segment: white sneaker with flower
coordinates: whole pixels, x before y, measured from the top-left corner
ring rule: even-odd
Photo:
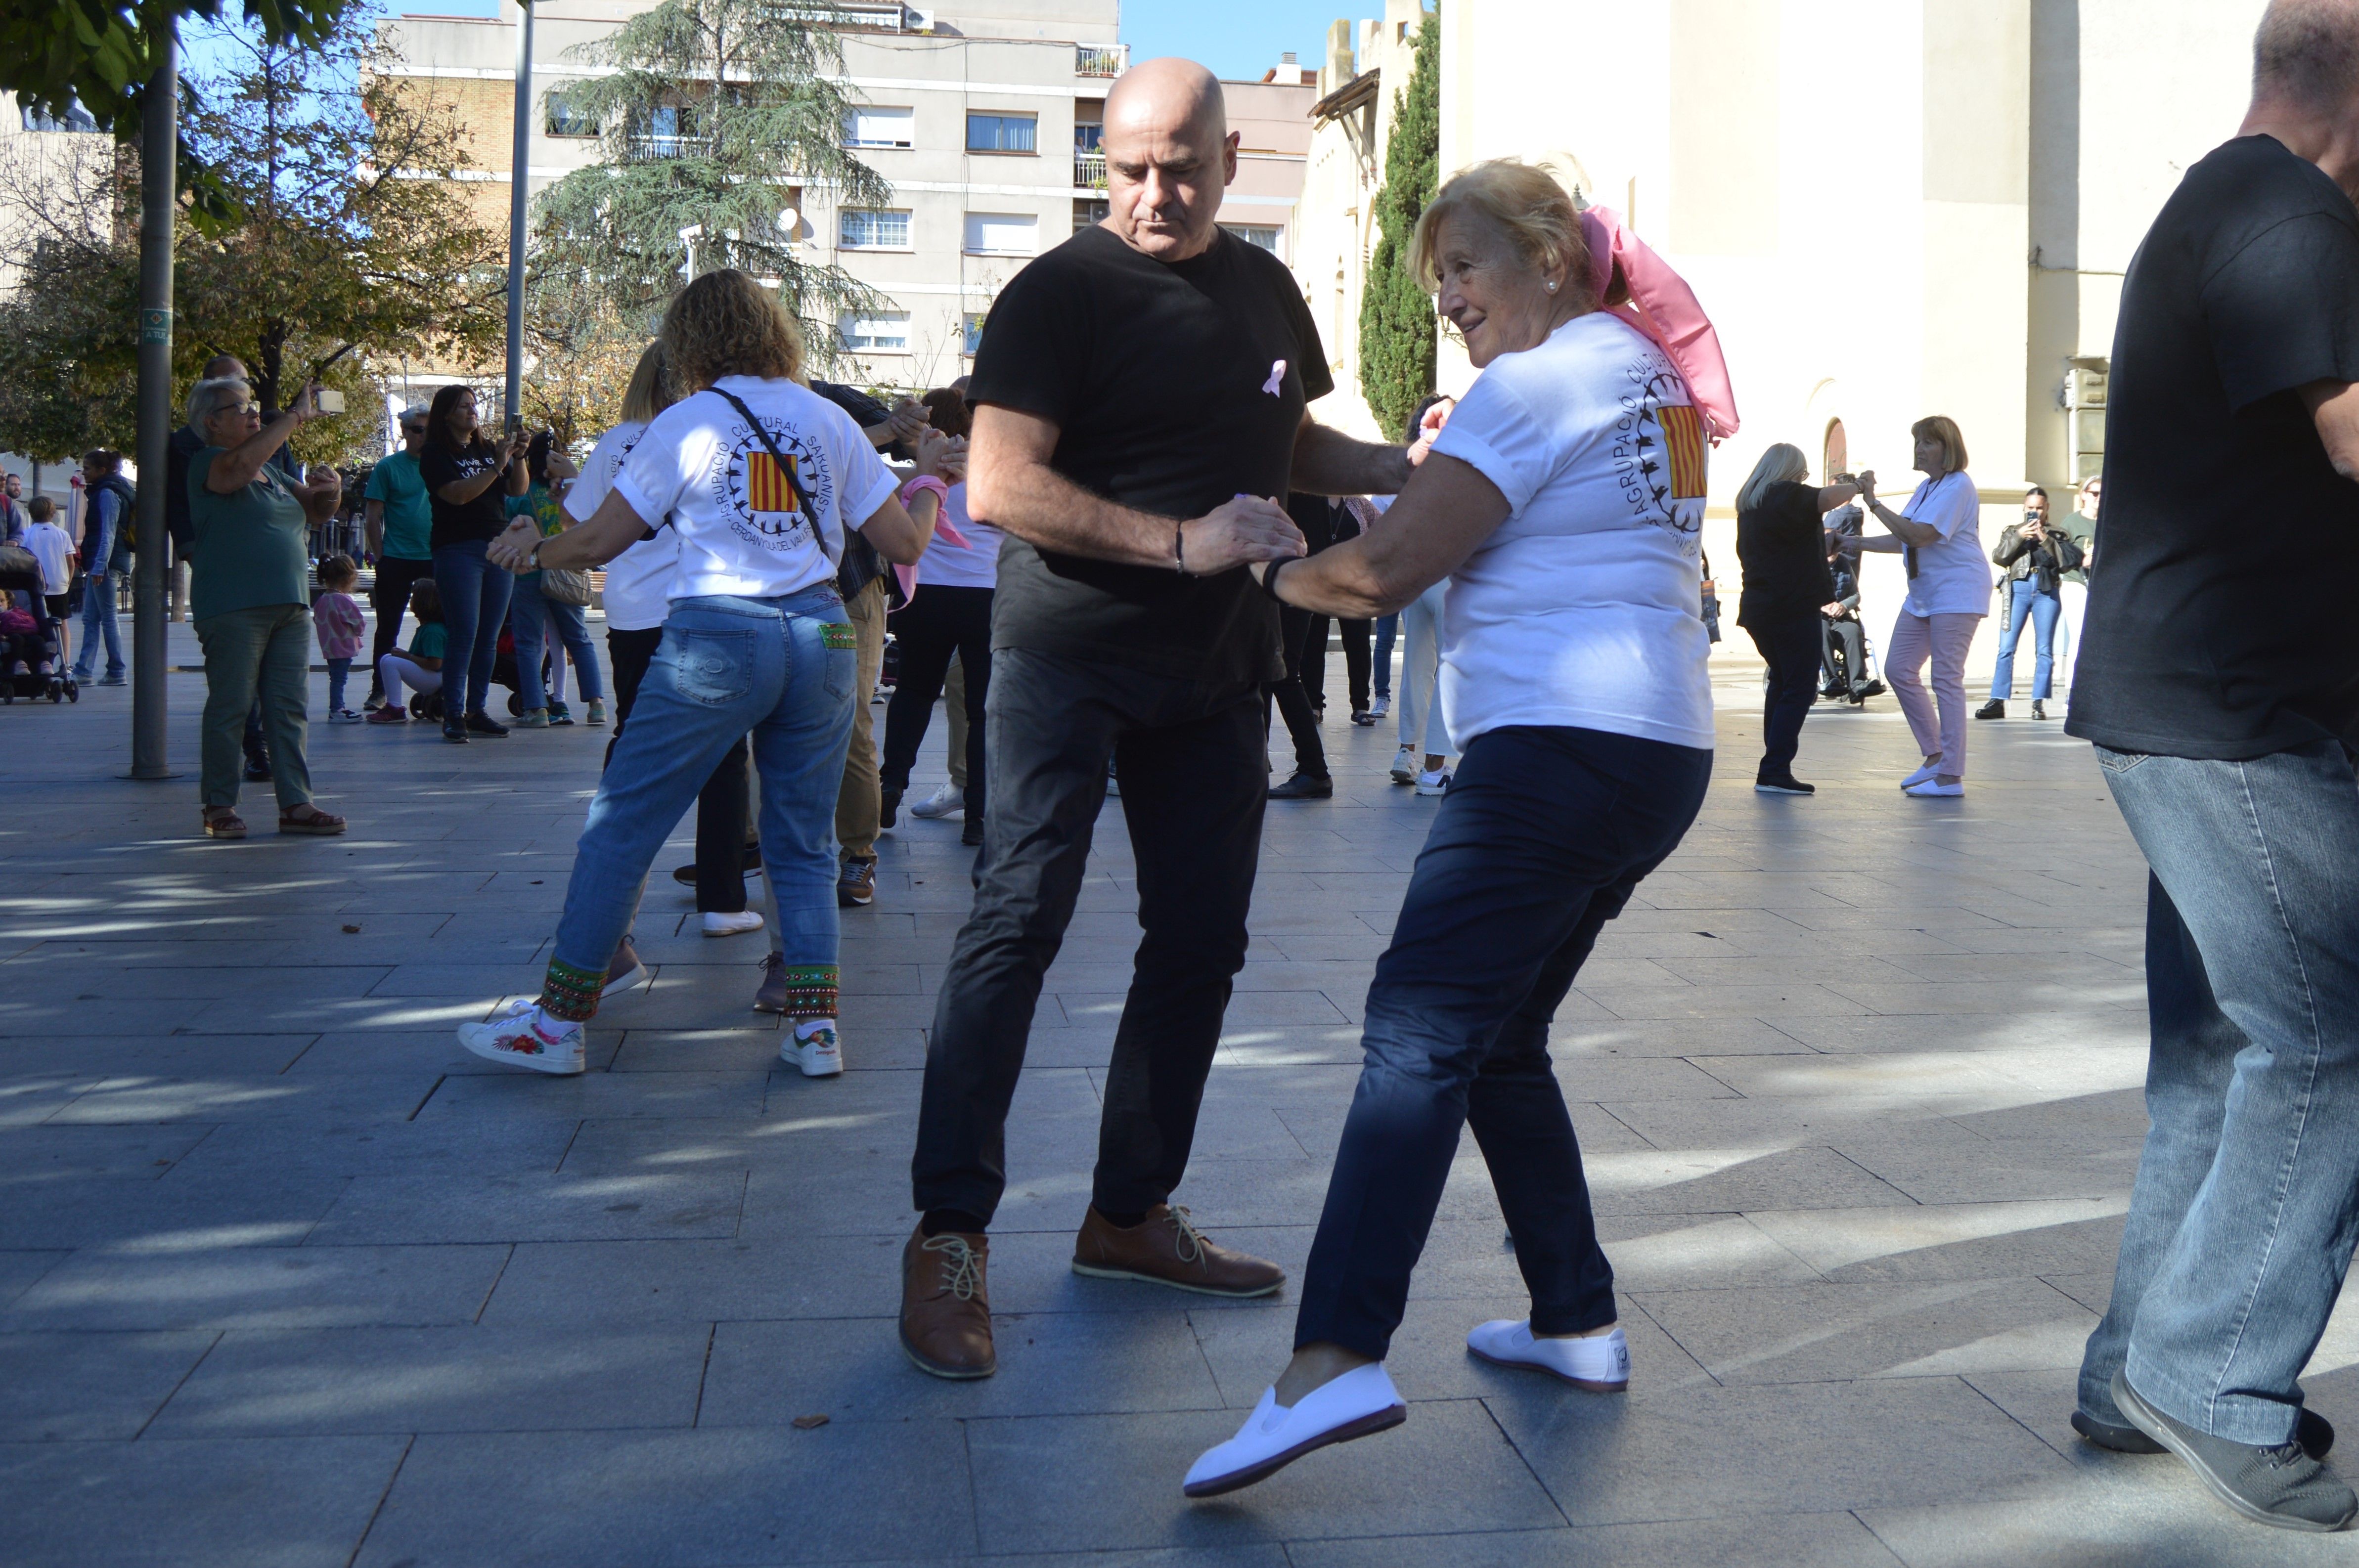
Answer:
[[[537,1002],[520,1000],[510,1004],[486,1022],[462,1025],[457,1032],[461,1044],[473,1054],[488,1060],[541,1074],[566,1076],[582,1074],[586,1067],[584,1031],[579,1022],[557,1019],[544,1013]]]
[[[834,1019],[816,1019],[797,1022],[781,1047],[781,1061],[799,1068],[805,1076],[821,1077],[841,1075],[844,1068]]]

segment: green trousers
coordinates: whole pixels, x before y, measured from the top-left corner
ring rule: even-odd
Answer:
[[[292,603],[233,610],[193,623],[204,655],[208,692],[202,718],[201,799],[207,807],[237,806],[240,792],[245,725],[258,691],[278,807],[284,813],[312,799],[306,756],[308,682],[312,628],[309,607]]]

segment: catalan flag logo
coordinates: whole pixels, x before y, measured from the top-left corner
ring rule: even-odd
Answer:
[[[749,506],[755,513],[785,513],[796,510],[797,504],[789,471],[766,451],[757,450],[748,454],[746,474]]]
[[[1694,406],[1682,405],[1660,406],[1658,411],[1671,470],[1671,496],[1672,500],[1701,499],[1706,495],[1706,445],[1701,415]]]

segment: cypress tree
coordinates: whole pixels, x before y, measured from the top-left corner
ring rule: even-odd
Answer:
[[[1435,388],[1436,330],[1432,298],[1407,267],[1417,220],[1438,189],[1439,123],[1439,31],[1437,16],[1428,12],[1417,35],[1414,70],[1407,85],[1396,92],[1385,166],[1386,182],[1375,200],[1380,232],[1368,264],[1360,316],[1360,378],[1363,396],[1379,426],[1389,433],[1401,431],[1419,401]]]

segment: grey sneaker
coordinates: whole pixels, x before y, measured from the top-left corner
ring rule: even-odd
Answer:
[[[2135,1426],[2180,1457],[2223,1503],[2248,1519],[2273,1527],[2315,1532],[2339,1531],[2359,1512],[2359,1496],[2294,1441],[2270,1448],[2248,1445],[2197,1431],[2152,1407],[2116,1372],[2110,1387],[2115,1404]]]

